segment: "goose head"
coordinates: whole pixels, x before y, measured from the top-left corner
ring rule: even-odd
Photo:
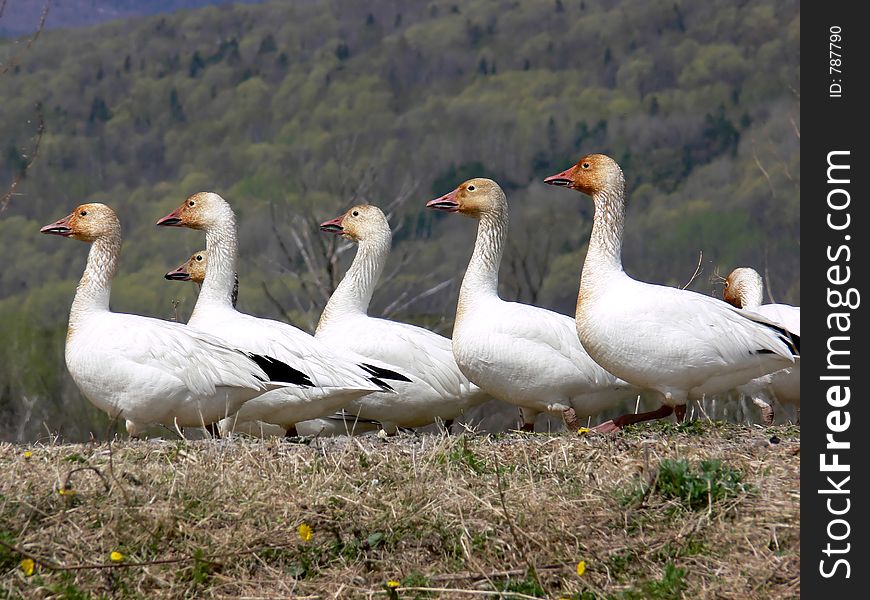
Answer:
[[[494,180],[483,178],[474,178],[464,182],[451,192],[428,202],[426,206],[433,209],[448,212],[455,212],[479,219],[482,215],[502,209],[506,206],[505,194],[500,186]]]
[[[40,229],[41,233],[68,237],[87,242],[93,242],[102,237],[120,234],[120,223],[116,214],[111,208],[101,203],[88,203],[80,205],[67,216]]]
[[[583,157],[572,167],[562,172],[544,179],[544,183],[556,186],[567,187],[592,196],[600,192],[620,186],[624,180],[622,171],[618,164],[611,158],[602,154],[590,154]]]
[[[166,273],[164,277],[168,280],[185,281],[190,281],[201,285],[205,279],[207,260],[207,250],[202,250],[191,255],[189,259],[174,269]]]
[[[391,233],[387,220],[383,212],[376,206],[363,204],[354,206],[342,215],[333,219],[320,224],[320,231],[339,234],[346,238],[359,243],[368,240],[389,237]]]
[[[753,268],[741,267],[733,270],[726,278],[724,284],[723,299],[737,308],[755,308],[761,305],[763,297],[763,282],[761,276]]]
[[[221,226],[228,218],[233,219],[233,213],[229,204],[219,195],[213,192],[199,192],[190,196],[175,210],[158,220],[156,224],[160,226],[166,226],[187,227],[192,229],[205,230]]]

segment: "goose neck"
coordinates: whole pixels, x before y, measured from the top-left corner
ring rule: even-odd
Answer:
[[[462,307],[472,302],[474,298],[483,296],[498,297],[498,273],[508,232],[509,222],[506,204],[487,211],[481,215],[474,250],[467,269],[460,289],[459,304]]]
[[[121,237],[119,232],[112,232],[95,240],[91,245],[85,270],[77,288],[76,294],[71,308],[70,321],[71,325],[88,312],[99,311],[109,311],[109,306],[112,280],[116,272],[121,246]]]
[[[754,310],[758,309],[762,305],[763,299],[763,284],[760,276],[756,273],[754,277],[748,279],[740,291],[740,297],[741,307],[745,309]]]
[[[323,311],[318,326],[318,330],[330,320],[349,314],[366,315],[375,288],[384,268],[391,244],[391,234],[387,234],[371,239],[360,240],[356,255],[344,277],[336,288]]]
[[[624,182],[621,176],[617,180],[593,195],[595,209],[587,256],[583,268],[582,281],[602,274],[622,271],[621,251],[623,242],[625,217]]]
[[[237,289],[237,276],[236,266],[238,250],[238,244],[235,220],[233,215],[229,214],[219,225],[206,228],[206,245],[208,253],[208,261],[206,267],[206,274],[197,303],[197,309],[206,306],[216,306],[233,309],[234,303],[234,288]]]

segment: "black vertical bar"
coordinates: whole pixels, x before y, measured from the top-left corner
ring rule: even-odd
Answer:
[[[802,104],[801,221],[806,234],[801,252],[802,305],[802,401],[801,522],[801,595],[808,598],[835,597],[839,600],[868,597],[868,567],[865,559],[870,542],[867,526],[868,501],[867,486],[870,481],[870,459],[867,424],[868,404],[863,378],[868,367],[862,302],[867,278],[867,183],[870,173],[865,140],[870,131],[867,116],[870,104],[863,81],[870,63],[867,40],[870,35],[866,19],[860,18],[862,3],[839,0],[803,4],[801,39]]]

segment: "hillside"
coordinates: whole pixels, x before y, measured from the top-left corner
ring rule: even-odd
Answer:
[[[145,2],[137,0],[0,0],[0,37],[26,36],[37,31],[44,15],[43,29],[64,28],[96,24],[117,19],[172,12],[179,10],[236,2],[255,2],[261,0],[149,0]]]
[[[711,277],[748,264],[766,275],[775,300],[800,304],[799,2],[771,1],[747,4],[569,0],[404,3],[302,0],[213,7],[111,22],[96,27],[44,31],[28,50],[9,39],[0,42],[0,116],[4,135],[0,158],[0,190],[15,179],[30,159],[40,119],[46,124],[35,161],[0,215],[0,338],[0,437],[29,440],[46,426],[76,440],[106,425],[80,398],[63,368],[64,321],[87,249],[84,244],[39,236],[38,227],[65,215],[82,200],[106,202],[118,210],[126,234],[125,251],[113,294],[114,309],[167,317],[189,315],[196,289],[163,281],[162,274],[205,244],[196,232],[157,230],[153,222],[194,191],[218,191],[236,206],[241,225],[241,309],[311,327],[352,251],[317,232],[316,224],[363,200],[389,207],[396,230],[390,280],[376,293],[373,309],[449,332],[458,284],[473,242],[474,223],[425,211],[424,203],[471,176],[490,176],[505,186],[512,209],[512,243],[501,272],[503,295],[572,313],[591,215],[589,198],[541,185],[541,178],[572,165],[584,152],[609,152],[626,170],[629,200],[625,262],[627,272],[646,280],[680,286],[689,281],[702,253],[701,270],[691,288],[718,294]]]

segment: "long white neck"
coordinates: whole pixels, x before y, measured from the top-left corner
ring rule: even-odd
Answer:
[[[509,226],[507,202],[502,198],[492,208],[481,214],[475,246],[460,289],[457,311],[457,321],[474,300],[488,297],[498,297],[498,273]]]
[[[221,218],[216,220],[217,224],[206,227],[206,246],[208,253],[208,259],[205,278],[194,311],[194,316],[199,309],[207,307],[216,307],[233,309],[233,291],[236,284],[236,266],[238,250],[237,234],[235,216],[227,204]]]
[[[112,280],[117,270],[117,264],[121,248],[121,239],[120,232],[115,231],[98,238],[91,244],[86,267],[77,289],[70,313],[70,330],[75,329],[75,324],[87,314],[96,311],[109,311],[109,306]]]
[[[387,229],[360,241],[356,255],[350,267],[330,298],[320,318],[317,328],[319,331],[329,320],[350,314],[366,315],[377,282],[383,271],[391,246],[391,231]]]
[[[593,196],[595,207],[592,230],[581,278],[581,290],[592,286],[594,281],[604,275],[622,272],[621,250],[623,242],[625,215],[624,180],[621,171],[612,177],[608,185]]]

